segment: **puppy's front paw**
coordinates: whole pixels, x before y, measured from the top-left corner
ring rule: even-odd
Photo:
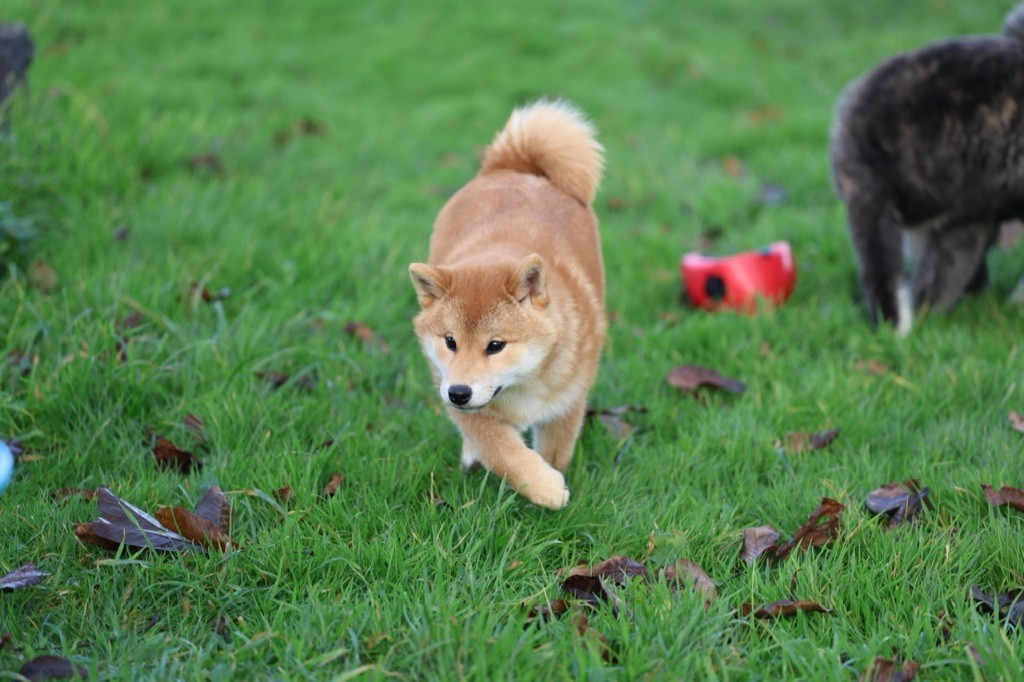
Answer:
[[[565,484],[564,477],[561,473],[550,468],[532,479],[520,490],[521,494],[534,504],[555,510],[562,509],[568,504],[570,493]]]

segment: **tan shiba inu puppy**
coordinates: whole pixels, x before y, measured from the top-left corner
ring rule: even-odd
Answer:
[[[603,169],[602,148],[595,139],[594,130],[576,109],[564,102],[541,101],[516,111],[485,152],[480,173],[449,200],[435,221],[428,264],[414,263],[408,268],[422,309],[414,321],[415,330],[430,364],[442,399],[463,437],[462,464],[468,468],[479,462],[535,504],[559,510],[570,500],[563,474],[569,464],[584,417],[587,394],[593,382],[606,332],[603,267],[595,213],[591,207]],[[532,427],[532,449],[525,444],[520,432]]]

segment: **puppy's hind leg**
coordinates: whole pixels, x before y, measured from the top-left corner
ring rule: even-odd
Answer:
[[[990,220],[954,224],[932,233],[924,250],[912,284],[914,300],[917,305],[927,305],[941,312],[949,311],[968,289],[982,288],[987,281],[987,268],[985,257],[994,233]]]
[[[846,198],[849,228],[858,263],[861,287],[871,324],[877,326],[879,315],[886,321],[895,325],[902,335],[909,331],[913,312],[904,285],[903,247],[902,234],[906,226],[896,206],[880,192],[858,189]]]

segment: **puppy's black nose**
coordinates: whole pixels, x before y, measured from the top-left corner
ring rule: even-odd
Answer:
[[[467,404],[470,400],[472,396],[472,390],[470,386],[466,385],[453,385],[449,387],[448,395],[450,400],[454,405],[461,406]]]

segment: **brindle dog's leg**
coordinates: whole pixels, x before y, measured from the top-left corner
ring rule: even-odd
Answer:
[[[881,193],[867,188],[859,188],[846,197],[849,227],[859,266],[860,281],[869,319],[876,326],[880,315],[886,321],[896,325],[902,333],[909,331],[912,313],[905,301],[900,300],[904,277],[902,234],[905,224],[896,206]]]
[[[987,268],[985,257],[995,235],[994,221],[985,218],[954,224],[931,233],[914,277],[912,286],[915,304],[929,306],[939,311],[949,311],[968,288],[983,287],[987,280]]]

